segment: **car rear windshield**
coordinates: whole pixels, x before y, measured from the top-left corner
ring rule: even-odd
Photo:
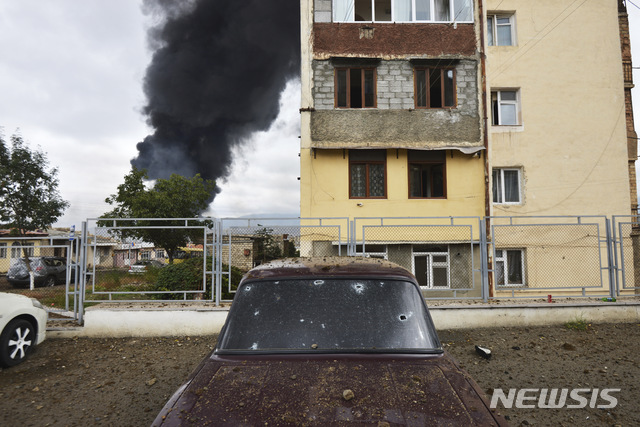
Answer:
[[[218,352],[248,351],[271,352],[332,352],[365,351],[376,352],[439,351],[440,345],[434,328],[419,290],[414,284],[402,281],[382,280],[320,279],[316,280],[292,280],[251,282],[243,284],[237,291],[224,332],[218,344]]]

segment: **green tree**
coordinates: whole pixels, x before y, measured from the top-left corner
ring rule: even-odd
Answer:
[[[20,135],[13,134],[9,147],[0,134],[0,221],[12,229],[12,234],[19,236],[25,236],[28,231],[34,231],[40,229],[47,229],[60,218],[69,204],[61,198],[58,189],[58,168],[48,168],[48,161],[45,154],[39,150],[32,150],[24,141]],[[34,286],[28,247],[23,248],[27,268],[31,277],[31,289]]]
[[[16,231],[18,235],[23,236],[29,231],[48,228],[60,218],[69,204],[62,199],[58,191],[58,168],[48,169],[48,161],[45,154],[39,150],[31,150],[19,135],[14,135],[10,138],[12,146],[8,147],[0,134],[0,220]]]
[[[137,228],[113,230],[122,237],[134,238],[152,243],[157,247],[165,249],[171,264],[180,248],[201,237],[202,231],[198,229],[180,228],[174,228],[184,225],[184,221],[172,220],[172,218],[195,218],[208,207],[208,203],[215,188],[215,183],[210,180],[203,180],[199,174],[191,178],[187,178],[173,173],[169,179],[158,179],[150,189],[145,186],[148,176],[145,169],[141,170],[133,167],[130,173],[124,177],[124,183],[118,186],[117,193],[110,196],[104,200],[115,208],[101,216],[102,220],[97,223],[101,226],[110,226],[114,223],[103,219],[137,218],[136,223],[116,221],[116,225],[136,227]],[[161,221],[149,221],[148,218],[165,219]],[[159,228],[140,228],[150,226]],[[206,222],[199,223],[204,226]]]
[[[273,234],[274,230],[270,228],[263,227],[255,232],[253,237],[254,241],[255,260],[264,263],[271,260],[277,259],[282,257],[282,249],[276,240]]]

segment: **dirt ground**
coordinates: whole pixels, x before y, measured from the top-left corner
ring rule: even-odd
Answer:
[[[158,412],[173,392],[214,346],[215,337],[175,337],[170,338],[86,339],[49,339],[39,346],[27,361],[13,368],[0,371],[0,425],[43,426],[84,426],[88,425],[139,426],[150,425]],[[446,348],[489,394],[496,388],[502,388],[507,393],[509,388],[620,388],[621,392],[611,394],[619,400],[614,409],[502,409],[512,425],[564,425],[629,426],[640,425],[640,370],[638,365],[640,349],[640,324],[589,325],[586,330],[569,329],[563,326],[544,327],[483,329],[459,331],[440,331],[440,337]],[[473,348],[476,344],[490,348],[493,353],[490,361],[479,357]]]

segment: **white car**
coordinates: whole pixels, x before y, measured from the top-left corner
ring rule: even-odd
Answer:
[[[42,305],[38,300],[17,294],[0,293],[0,367],[11,367],[23,361],[28,355],[34,346],[41,343],[45,339],[48,314]]]

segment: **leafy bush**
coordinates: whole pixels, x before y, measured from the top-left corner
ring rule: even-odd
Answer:
[[[202,258],[188,258],[184,262],[171,264],[159,270],[154,291],[165,291],[178,292],[202,289],[203,267],[203,263]],[[243,271],[235,267],[231,267],[231,277],[232,289],[236,289],[244,273]],[[222,299],[233,299],[233,293],[228,292],[228,275],[222,275]],[[157,294],[156,299],[184,299],[182,294],[177,293],[175,294]],[[203,298],[207,300],[211,299],[211,281],[209,280],[207,284],[207,288]],[[211,259],[207,259],[207,270],[211,272]],[[229,267],[223,263],[223,270],[228,271]]]

